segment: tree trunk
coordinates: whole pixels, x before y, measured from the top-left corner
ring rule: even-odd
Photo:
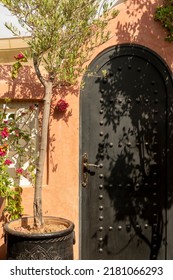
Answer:
[[[48,132],[49,124],[50,109],[51,105],[51,101],[52,91],[53,85],[51,81],[47,82],[45,82],[45,90],[44,105],[43,109],[42,126],[40,143],[39,148],[39,156],[37,165],[36,170],[36,179],[34,195],[33,214],[34,212],[34,226],[40,227],[43,223],[42,202],[42,183],[43,179],[44,165],[47,149]]]

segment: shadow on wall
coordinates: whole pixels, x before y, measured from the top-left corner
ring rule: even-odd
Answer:
[[[3,99],[9,97],[7,98],[18,99],[22,99],[26,100],[31,99],[39,100],[43,95],[43,88],[41,84],[36,77],[31,66],[24,66],[22,70],[20,72],[19,77],[13,80],[11,77],[11,66],[9,65],[1,65],[0,68],[0,79],[5,89],[3,93],[1,92],[0,98]]]
[[[155,10],[158,6],[162,5],[163,1],[161,0],[153,0],[149,1],[143,0],[128,0],[124,2],[126,13],[125,22],[121,17],[121,13],[125,12],[124,11],[124,6],[122,10],[120,5],[120,21],[116,25],[115,35],[119,43],[128,42],[139,43],[145,46],[147,46],[158,52],[162,57],[165,53],[165,46],[170,46],[170,44],[164,40],[165,36],[165,31],[159,22],[154,22],[154,16]],[[170,57],[170,58],[172,62],[172,57]],[[171,64],[169,60],[170,65]],[[160,42],[161,39],[161,44]]]

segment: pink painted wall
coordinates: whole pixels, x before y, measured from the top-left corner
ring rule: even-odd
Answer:
[[[63,217],[70,219],[75,223],[76,239],[76,244],[74,248],[75,255],[75,259],[79,259],[79,226],[80,222],[79,217],[80,212],[79,205],[80,186],[79,185],[79,145],[80,141],[79,136],[79,89],[64,89],[60,92],[55,94],[53,104],[57,102],[62,95],[70,105],[66,114],[61,116],[53,112],[50,121],[50,128],[47,165],[45,169],[48,169],[48,178],[44,179],[43,195],[44,201],[44,211],[45,215],[51,215]],[[106,48],[121,43],[135,43],[143,45],[157,52],[167,63],[172,70],[173,68],[173,44],[164,41],[165,32],[158,22],[154,22],[153,15],[156,7],[162,4],[162,0],[128,0],[116,6],[119,11],[119,15],[114,19],[109,21],[108,28],[111,32],[110,39],[104,44],[96,49],[92,56],[91,61],[100,52]],[[11,94],[14,98],[39,99],[42,94],[42,90],[39,84],[37,84],[30,68],[26,68],[27,73],[22,73],[21,80],[16,81],[14,85],[10,85]],[[23,194],[23,202],[26,215],[32,215],[32,208],[33,188],[25,188]],[[3,97],[8,92],[9,86],[8,77],[9,79],[7,68],[3,76],[1,67],[0,76],[0,96]],[[0,241],[0,259],[4,258],[3,238]]]

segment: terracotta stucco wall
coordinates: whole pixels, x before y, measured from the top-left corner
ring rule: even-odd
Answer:
[[[55,104],[60,97],[65,97],[70,106],[66,115],[59,115],[53,112],[50,121],[50,127],[47,164],[46,168],[48,171],[48,177],[44,179],[43,196],[44,202],[43,206],[45,215],[51,215],[63,217],[70,219],[75,223],[76,238],[75,253],[75,259],[79,258],[79,232],[80,218],[79,199],[80,195],[79,176],[79,145],[80,141],[79,136],[79,98],[80,94],[78,88],[64,89],[55,93],[53,103]],[[110,39],[104,44],[96,49],[93,54],[91,60],[101,51],[110,46],[122,43],[135,43],[143,45],[157,52],[167,63],[171,70],[173,67],[173,45],[164,40],[165,32],[158,22],[153,21],[153,16],[155,9],[158,5],[162,4],[162,0],[128,0],[116,6],[119,11],[119,15],[114,19],[109,21],[108,28],[111,32]],[[15,81],[15,84],[9,83],[9,69],[7,64],[13,61],[13,54],[19,50],[14,47],[9,46],[10,51],[7,56],[7,48],[3,47],[5,56],[3,65],[1,60],[0,77],[0,98],[7,96],[9,91],[12,97],[16,98],[35,99],[40,99],[43,93],[42,89],[40,85],[33,75],[30,65],[23,72],[19,80]],[[32,208],[33,188],[25,188],[23,194],[23,202],[26,215],[32,215]],[[0,259],[4,258],[3,238],[0,241]],[[3,54],[2,45],[4,40],[0,40],[0,44],[1,54]]]

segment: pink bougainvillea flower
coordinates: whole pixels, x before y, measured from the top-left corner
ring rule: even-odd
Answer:
[[[16,173],[19,174],[23,174],[23,169],[22,168],[18,168],[17,170],[16,168]]]
[[[4,163],[5,165],[9,165],[13,163],[12,162],[10,159],[6,159]]]
[[[16,56],[13,57],[18,60],[25,58],[24,54],[20,53]]]
[[[69,106],[69,105],[65,100],[61,99],[57,102],[56,106],[57,110],[61,112],[65,112]]]
[[[5,138],[9,136],[9,131],[7,127],[5,127],[1,132],[2,139],[3,138]]]
[[[0,150],[0,156],[2,157],[6,155],[6,151],[5,151],[1,149]]]
[[[7,150],[9,146],[9,145],[5,143],[5,145],[4,143],[1,147],[0,145],[0,150],[7,151]]]
[[[3,144],[5,145],[0,146],[0,156],[2,156],[2,157],[6,155],[8,147],[8,144]]]

